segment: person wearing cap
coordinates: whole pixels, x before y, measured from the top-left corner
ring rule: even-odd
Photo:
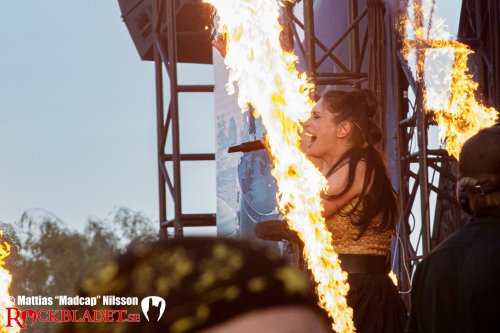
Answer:
[[[324,310],[319,307],[318,300],[310,281],[303,273],[290,266],[275,252],[253,243],[225,238],[199,237],[167,240],[132,249],[100,269],[87,275],[79,282],[78,295],[82,297],[92,297],[112,295],[118,298],[135,297],[141,300],[139,305],[106,305],[101,302],[92,308],[106,313],[126,310],[128,314],[140,313],[140,322],[127,322],[116,318],[111,322],[97,322],[93,321],[69,322],[60,325],[59,332],[84,333],[189,333],[194,332],[217,333],[235,332],[248,333],[310,333],[322,333],[331,332],[330,323]],[[85,311],[85,307],[71,307],[75,310]]]
[[[436,248],[418,265],[413,279],[411,297],[411,308],[407,329],[407,333],[422,332],[500,332],[500,124],[481,131],[465,143],[460,154],[459,163],[459,175],[457,185],[457,195],[463,209],[472,214],[471,222],[456,232]]]

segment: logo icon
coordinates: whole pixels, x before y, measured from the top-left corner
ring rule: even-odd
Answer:
[[[148,321],[159,321],[163,314],[165,310],[166,305],[166,301],[162,297],[156,296],[149,296],[142,299],[141,304],[141,308],[144,315]]]

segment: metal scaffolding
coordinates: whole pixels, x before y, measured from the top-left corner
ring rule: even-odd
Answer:
[[[177,69],[179,47],[178,38],[182,33],[178,31],[178,25],[175,20],[185,6],[201,6],[201,1],[186,0],[180,1],[172,1],[152,0],[152,10],[156,93],[157,117],[157,148],[158,164],[160,235],[163,238],[167,237],[166,228],[174,227],[174,237],[183,237],[183,227],[204,226],[215,226],[215,213],[203,214],[186,214],[182,211],[181,192],[181,169],[183,161],[215,161],[215,154],[209,153],[183,154],[180,149],[179,102],[179,95],[193,93],[211,93],[215,90],[213,85],[179,85]],[[170,100],[168,104],[166,117],[165,110],[163,80],[163,68],[165,68],[169,78],[169,83]],[[172,197],[174,205],[174,220],[167,221],[167,195]],[[170,130],[172,134],[172,153],[167,155],[167,137]],[[170,161],[173,166],[173,177],[169,175],[166,165]],[[206,28],[197,33],[205,35],[205,38],[210,39]],[[163,29],[166,24],[166,37]],[[186,32],[192,34],[197,32]]]
[[[373,0],[364,1],[354,0],[346,0],[347,14],[347,27],[340,33],[338,37],[330,46],[320,39],[315,30],[315,22],[313,0],[302,0],[303,20],[299,19],[293,12],[291,7],[284,11],[285,21],[285,30],[289,30],[295,40],[298,51],[303,57],[306,72],[309,79],[320,90],[327,86],[345,86],[353,88],[368,88],[374,91],[385,106],[386,88],[385,84],[386,78],[386,33],[384,21],[385,7],[383,1]],[[348,50],[348,57],[343,59],[337,53],[341,48]],[[384,115],[380,115],[378,122],[384,132],[385,126],[385,120]],[[302,44],[299,31],[303,33],[304,38]],[[332,66],[324,66],[327,60],[331,62]]]
[[[418,64],[423,64],[425,60],[425,52],[429,44],[423,35],[416,34],[414,42],[417,58],[416,75],[412,74],[407,62],[402,57],[398,43],[394,43],[392,52],[399,61],[394,63],[393,79],[397,84],[396,94],[400,97],[395,109],[398,125],[397,137],[398,151],[398,167],[399,197],[402,215],[399,233],[402,244],[401,266],[407,269],[398,273],[402,290],[409,290],[412,272],[419,261],[427,255],[432,249],[456,230],[465,225],[470,217],[461,210],[455,197],[455,190],[457,162],[443,149],[429,147],[428,136],[434,125],[432,113],[424,111],[423,104],[424,81],[423,70]],[[480,54],[473,57],[472,61],[480,64],[471,68],[491,106],[498,106],[498,90],[494,84],[499,77],[500,69],[497,56],[499,43],[497,34],[499,14],[497,0],[482,2],[463,0],[459,40],[469,45]],[[422,28],[421,0],[414,0],[414,28]],[[404,300],[409,301],[408,294]],[[396,13],[395,20],[400,15]]]
[[[314,28],[315,24],[312,0],[303,0],[303,21],[299,20],[290,10],[286,12],[291,29],[296,40],[300,41],[298,29],[302,29],[304,36],[304,43],[298,43],[299,48],[305,59],[306,69],[309,78],[316,86],[335,85],[341,85],[359,88],[370,81],[371,88],[379,92],[376,83],[376,68],[380,69],[379,81],[382,81],[386,73],[382,73],[385,66],[385,59],[377,53],[385,43],[383,16],[384,6],[382,1],[369,1],[368,6],[360,11],[358,0],[347,0],[348,6],[348,27],[342,32],[337,40],[330,46],[325,45],[316,35]],[[349,58],[347,64],[335,54],[339,47],[347,41],[349,50]],[[320,71],[320,67],[329,58],[336,66],[336,71]]]
[[[181,154],[180,149],[179,108],[178,99],[180,93],[214,92],[214,85],[179,85],[177,78],[178,49],[176,16],[186,4],[197,3],[193,0],[173,1],[152,0],[153,37],[156,84],[157,124],[157,149],[158,155],[160,223],[161,231],[173,226],[175,237],[181,237],[185,226],[215,226],[215,214],[186,214],[182,213],[181,190],[181,162],[215,160],[215,154]],[[380,34],[384,35],[383,14],[383,3],[379,1],[371,1],[368,7],[359,12],[357,0],[349,1],[349,26],[336,42],[328,48],[314,34],[313,0],[304,0],[304,18],[303,22],[293,15],[292,10],[286,11],[288,22],[294,37],[298,38],[297,29],[302,29],[305,34],[305,46],[301,47],[304,53],[309,78],[318,85],[345,85],[355,87],[368,86],[383,96],[385,92],[383,83],[385,75],[385,61],[378,45],[385,42],[385,38],[380,38]],[[163,87],[163,65],[167,71],[170,81],[170,97],[166,117]],[[344,41],[348,42],[351,55],[347,64],[334,55],[336,50]],[[332,72],[321,72],[317,70],[327,59],[333,60],[340,71]],[[168,195],[172,196],[174,204],[174,219],[167,222],[166,205]],[[172,134],[172,154],[165,154],[167,137],[170,130]],[[173,162],[173,176],[168,175],[166,162]],[[322,51],[321,58],[316,58],[316,47]],[[375,69],[379,71],[377,75],[370,75]],[[165,39],[164,30],[165,23],[167,35]],[[369,27],[376,28],[369,32]],[[367,72],[368,67],[373,69]]]
[[[423,111],[423,68],[417,68],[417,79],[414,78],[406,62],[401,55],[398,32],[391,31],[400,13],[390,12],[388,17],[385,3],[381,0],[347,0],[347,27],[332,44],[326,45],[317,35],[315,31],[313,0],[302,0],[303,18],[299,19],[293,12],[293,6],[284,7],[285,29],[291,36],[303,57],[308,78],[319,87],[330,85],[335,86],[366,87],[376,91],[384,105],[391,98],[392,115],[396,120],[395,137],[388,138],[395,141],[395,161],[400,203],[402,211],[398,233],[401,244],[400,248],[398,276],[401,290],[409,290],[412,269],[421,258],[425,257],[442,238],[440,234],[446,224],[450,225],[450,216],[465,218],[459,211],[451,189],[456,177],[453,172],[453,161],[443,149],[428,147],[428,134],[433,124],[431,115]],[[174,236],[181,237],[185,226],[215,226],[215,214],[200,214],[190,215],[182,213],[181,196],[181,162],[215,160],[214,154],[181,154],[179,139],[179,111],[178,98],[180,93],[213,92],[213,85],[179,85],[177,78],[177,47],[176,14],[184,4],[192,1],[171,1],[153,0],[154,59],[156,72],[159,191],[161,231],[174,226]],[[162,69],[164,65],[170,79],[170,99],[166,116],[164,108]],[[174,219],[167,222],[166,213],[167,195],[172,195],[174,203]],[[422,61],[425,56],[425,40],[416,39],[417,55]],[[172,132],[172,154],[165,154],[168,130]],[[349,53],[347,59],[338,56],[336,52],[347,45]],[[173,163],[173,178],[169,175],[165,165],[168,161]],[[331,62],[336,70],[328,71],[323,70],[326,61]],[[379,119],[382,130],[386,130],[386,114]],[[167,39],[162,34],[161,25],[167,24]],[[443,214],[443,202],[447,202],[446,210],[451,211],[452,215]],[[435,215],[432,219],[433,202],[439,202]]]
[[[361,0],[347,0],[348,8],[348,27],[331,46],[324,45],[315,35],[314,26],[313,0],[303,0],[304,22],[300,22],[295,16],[291,16],[293,35],[298,39],[297,27],[302,28],[304,33],[304,45],[301,50],[305,56],[306,70],[310,79],[318,86],[327,85],[339,85],[350,86],[354,88],[367,87],[375,91],[383,102],[386,113],[379,123],[386,132],[386,137],[395,141],[395,168],[401,213],[400,222],[398,226],[398,243],[393,254],[399,263],[396,272],[398,276],[400,290],[405,291],[410,289],[411,275],[417,263],[424,257],[447,235],[465,223],[467,215],[460,210],[454,195],[454,185],[456,178],[454,167],[456,162],[444,149],[429,146],[428,138],[435,125],[432,114],[424,111],[423,107],[425,86],[423,66],[417,66],[415,78],[400,51],[401,36],[393,28],[400,18],[398,9],[392,8],[387,18],[385,3],[381,1],[366,1],[366,9],[359,11]],[[424,64],[427,44],[423,36],[417,36],[415,41],[418,63]],[[343,40],[347,40],[349,47],[349,64],[345,64],[334,53]],[[331,59],[335,64],[335,72],[322,72],[318,69],[326,59]],[[387,117],[394,117],[397,125],[393,137],[389,135],[389,129],[384,127]],[[423,26],[422,13],[416,13],[415,27]],[[386,104],[388,100],[387,92],[392,90],[392,105]],[[421,0],[414,0],[417,9]],[[409,295],[404,294],[405,300],[409,300]],[[386,30],[390,31],[386,41]],[[363,25],[363,19],[369,22]],[[368,64],[365,58],[369,58]]]

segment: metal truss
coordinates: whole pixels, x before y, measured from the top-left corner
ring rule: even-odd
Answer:
[[[159,211],[161,231],[173,226],[175,237],[182,237],[184,226],[215,226],[215,214],[186,214],[182,213],[181,192],[181,162],[215,160],[215,154],[181,154],[180,149],[179,109],[178,100],[180,93],[213,92],[213,85],[179,85],[177,78],[177,57],[178,49],[176,25],[176,15],[187,2],[192,4],[193,0],[177,0],[173,1],[153,0],[153,31],[156,86],[157,122],[157,143],[159,178]],[[304,54],[308,76],[317,85],[345,85],[359,88],[367,85],[382,96],[385,92],[383,84],[385,73],[385,60],[381,43],[385,43],[383,17],[383,3],[379,1],[370,1],[368,8],[359,13],[357,0],[349,0],[349,27],[333,45],[325,46],[314,34],[313,0],[304,0],[304,18],[303,22],[293,15],[292,10],[285,11],[286,21],[294,38],[298,39],[298,29],[302,29],[305,36],[305,46],[301,47]],[[167,71],[170,81],[170,99],[166,116],[163,93],[163,65]],[[335,51],[347,39],[351,54],[348,65],[335,56]],[[339,70],[331,73],[321,72],[317,70],[327,59],[331,59]],[[172,197],[174,204],[174,219],[167,222],[166,205],[168,194]],[[172,154],[166,154],[166,139],[170,130],[172,134]],[[173,178],[168,174],[166,166],[167,162],[173,162]],[[317,58],[316,48],[322,51],[321,57]],[[379,75],[373,74],[375,68],[379,70]],[[365,24],[364,31],[361,31],[361,22]],[[166,40],[162,34],[166,26]],[[377,27],[369,32],[369,27]],[[163,238],[167,233],[161,232]],[[365,70],[372,67],[372,71]],[[367,54],[371,54],[370,60]]]
[[[180,152],[179,99],[179,94],[200,93],[213,93],[214,85],[179,85],[177,70],[179,47],[178,38],[182,33],[178,31],[177,17],[186,5],[197,4],[201,1],[177,0],[152,0],[152,11],[155,71],[157,118],[157,148],[159,179],[159,206],[160,238],[167,238],[166,228],[174,227],[174,237],[183,237],[183,227],[202,226],[215,226],[215,214],[186,214],[182,212],[181,191],[181,167],[183,161],[214,161],[216,155],[212,153],[184,154]],[[165,116],[165,109],[163,81],[163,67],[169,75],[170,99]],[[170,195],[174,203],[174,219],[167,222],[167,198]],[[167,154],[167,137],[170,130],[172,135],[172,153]],[[173,165],[173,177],[169,175],[166,165],[170,161]],[[166,29],[166,41],[165,38],[165,27]],[[192,34],[192,31],[185,34]]]
[[[470,217],[459,208],[455,195],[455,190],[457,162],[442,149],[429,149],[427,141],[430,127],[433,125],[432,114],[423,112],[423,69],[417,66],[415,79],[398,49],[393,48],[393,52],[399,59],[393,80],[397,81],[398,94],[412,95],[408,100],[400,99],[396,112],[398,119],[398,170],[400,189],[399,193],[400,205],[403,211],[399,233],[402,244],[401,266],[407,271],[400,271],[399,278],[402,283],[402,290],[410,290],[411,275],[418,262],[427,255],[432,249],[456,230],[463,226]],[[500,81],[500,68],[498,31],[500,16],[498,0],[483,1],[463,0],[458,41],[468,44],[476,52],[471,59],[471,70],[489,104],[498,108],[500,104],[500,94],[498,88]],[[417,61],[425,61],[426,40],[417,40],[413,42],[416,46]],[[422,27],[422,21],[415,23]],[[434,207],[434,216],[430,215]],[[422,0],[413,0],[418,3]],[[421,18],[422,14],[416,13]],[[409,302],[409,297],[404,298]]]
[[[392,57],[399,57],[400,61],[394,61],[393,80],[396,86],[397,104],[395,109],[398,125],[396,141],[398,145],[397,168],[402,215],[399,232],[402,246],[398,276],[403,291],[409,289],[412,267],[431,250],[434,244],[432,234],[441,231],[445,217],[437,215],[431,220],[430,197],[435,196],[435,200],[448,202],[452,210],[456,211],[453,195],[445,186],[437,185],[437,177],[441,183],[446,178],[450,184],[456,180],[449,163],[453,163],[444,150],[429,148],[427,143],[429,127],[432,123],[429,115],[424,113],[422,107],[423,86],[420,80],[415,81],[393,40]],[[385,101],[387,79],[384,14],[385,10],[383,1],[367,1],[369,7],[359,12],[358,0],[349,0],[348,27],[332,45],[326,45],[315,35],[314,26],[313,0],[303,0],[303,21],[293,15],[293,7],[284,7],[285,26],[294,40],[299,40],[300,33],[304,33],[304,44],[298,43],[305,60],[307,75],[317,86],[340,85],[358,88],[367,86],[374,91]],[[215,214],[200,214],[190,215],[182,213],[181,196],[181,162],[215,160],[214,154],[182,154],[180,150],[179,133],[179,111],[178,98],[180,93],[213,92],[213,85],[178,85],[177,76],[176,13],[185,1],[171,1],[153,0],[154,44],[157,102],[157,119],[160,217],[161,231],[173,226],[176,238],[182,236],[184,226],[215,226]],[[164,109],[162,69],[164,65],[170,79],[170,99],[166,115]],[[174,220],[166,221],[166,202],[169,194],[174,200]],[[342,60],[335,53],[344,41],[349,45],[349,61]],[[318,69],[328,59],[335,64],[336,72],[323,72]],[[166,154],[166,139],[170,129],[172,134],[172,154]],[[166,162],[173,162],[173,178],[167,173]],[[161,37],[161,25],[167,24],[167,40]],[[406,98],[408,88],[412,89],[414,98]],[[386,124],[384,119],[380,119],[380,125]]]
[[[314,26],[313,0],[303,0],[303,22],[294,15],[290,7],[285,12],[289,29],[293,35],[305,60],[307,74],[309,78],[316,86],[333,85],[343,85],[360,88],[362,84],[369,82],[369,76],[375,76],[373,72],[376,66],[382,69],[386,67],[381,55],[374,54],[379,51],[385,42],[383,16],[384,6],[382,1],[369,1],[368,7],[360,12],[359,9],[358,0],[347,0],[349,9],[348,14],[348,27],[332,45],[325,45],[315,33]],[[349,58],[347,63],[335,54],[340,45],[347,40],[349,48]],[[318,69],[322,66],[328,58],[336,65],[336,71],[323,72]],[[369,70],[367,66],[369,51],[375,60],[369,64]],[[304,44],[300,43],[299,30],[304,33]]]
[[[428,44],[424,38],[414,40],[417,62],[414,76],[406,61],[401,55],[398,44],[394,43],[392,52],[398,60],[394,64],[393,78],[397,88],[398,102],[395,109],[398,127],[397,132],[397,165],[399,189],[399,200],[402,213],[398,233],[401,244],[400,269],[398,273],[398,278],[401,283],[400,289],[406,291],[411,289],[411,276],[418,262],[430,253],[433,248],[455,230],[466,222],[467,215],[461,211],[455,198],[456,166],[456,160],[448,155],[446,150],[438,148],[431,148],[428,141],[430,132],[435,125],[432,113],[424,111],[424,93],[425,89],[423,65],[425,61],[425,53]],[[416,13],[414,18],[416,27],[422,27],[422,13]],[[404,300],[409,303],[409,294],[404,294]]]
[[[432,114],[424,112],[423,107],[424,85],[423,68],[417,68],[416,79],[401,54],[397,41],[399,37],[395,31],[392,35],[390,54],[386,54],[385,25],[385,7],[383,1],[367,1],[367,8],[359,13],[358,0],[348,0],[348,27],[332,45],[325,45],[316,37],[314,29],[313,0],[303,0],[304,22],[289,13],[291,30],[295,39],[299,39],[298,29],[302,29],[304,34],[304,44],[300,50],[304,55],[308,76],[317,86],[332,85],[342,85],[358,88],[367,86],[378,94],[381,100],[385,102],[387,86],[387,73],[392,73],[392,81],[395,87],[394,96],[394,111],[397,125],[396,134],[397,154],[396,159],[401,217],[397,232],[399,241],[396,259],[399,263],[397,273],[401,291],[410,290],[411,275],[416,264],[430,252],[432,248],[453,231],[463,224],[467,217],[460,210],[454,197],[454,185],[456,178],[454,171],[456,161],[443,149],[431,147],[428,142],[429,133],[434,125]],[[343,62],[335,55],[335,51],[345,39],[349,44],[349,60],[347,64]],[[335,64],[336,71],[332,73],[319,72],[319,68],[327,58]],[[416,42],[418,59],[424,62],[426,44],[424,39]],[[392,59],[392,70],[388,71],[386,64],[387,59]],[[384,131],[385,118],[380,119],[381,127]],[[405,300],[409,302],[409,295],[403,294]]]
[[[443,225],[448,221],[444,211],[449,209],[455,215],[462,215],[449,185],[455,183],[456,177],[451,166],[455,163],[453,158],[443,149],[430,148],[427,141],[432,125],[432,114],[423,112],[421,96],[417,92],[415,87],[408,83],[407,77],[402,69],[396,78],[401,96],[396,112],[398,126],[397,135],[398,152],[397,157],[398,180],[399,186],[398,196],[401,213],[398,235],[401,243],[399,261],[398,279],[401,283],[400,290],[410,290],[411,275],[419,261],[426,256],[437,243],[437,235],[442,234]],[[441,210],[435,206],[438,201],[442,206]],[[431,214],[434,207],[436,214]]]
[[[366,0],[366,8],[360,8],[360,0],[346,0],[348,10],[347,17],[347,27],[332,44],[327,45],[319,37],[315,31],[315,21],[313,7],[313,0],[302,0],[303,18],[302,21],[293,13],[293,6],[284,7],[285,29],[296,42],[295,44],[305,63],[305,70],[310,81],[320,90],[327,86],[346,86],[354,88],[369,88],[377,94],[385,107],[386,95],[386,38],[384,18],[385,6],[382,0]],[[385,114],[379,114],[377,121],[381,129],[385,133]],[[347,60],[342,58],[337,52],[347,45],[349,53]],[[336,69],[326,70],[320,68],[328,61],[332,62]],[[303,33],[304,39],[302,44],[299,33]]]

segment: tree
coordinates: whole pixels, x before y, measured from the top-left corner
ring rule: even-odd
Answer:
[[[1,230],[8,230],[4,239],[12,245],[11,254],[6,261],[6,265],[13,277],[11,288],[11,295],[39,296],[75,295],[76,283],[84,273],[95,269],[102,264],[122,252],[128,247],[155,240],[157,233],[151,220],[142,213],[125,208],[119,208],[112,213],[112,219],[102,219],[88,218],[83,232],[68,229],[64,223],[51,214],[46,214],[41,217],[26,213],[22,215],[16,233],[13,227],[6,224],[0,225]],[[38,324],[25,332],[34,333],[48,332],[54,329],[53,324],[43,325]]]

